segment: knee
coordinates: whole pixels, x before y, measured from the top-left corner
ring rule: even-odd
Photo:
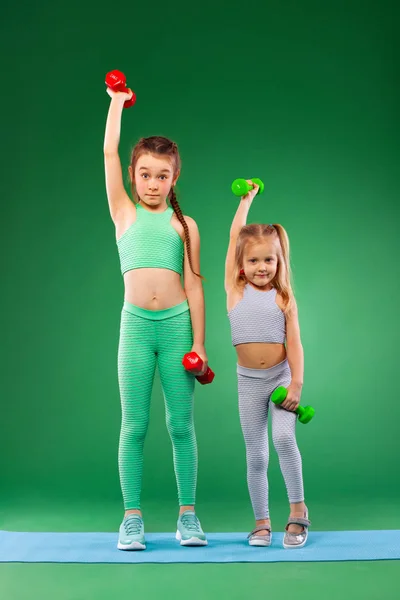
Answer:
[[[121,443],[143,443],[145,439],[147,433],[149,420],[147,419],[138,420],[130,419],[123,419],[121,427],[121,431],[120,436]]]
[[[263,454],[262,452],[247,452],[247,463],[248,471],[255,473],[265,473],[268,468],[268,458],[267,454]]]
[[[194,430],[193,419],[179,419],[169,418],[167,421],[167,428],[171,438],[174,441],[179,441],[184,440],[190,438],[194,435]]]
[[[287,429],[282,429],[273,433],[273,440],[274,446],[278,454],[285,454],[290,452],[297,448],[296,438],[294,432]]]

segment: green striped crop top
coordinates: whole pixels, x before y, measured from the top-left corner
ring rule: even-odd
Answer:
[[[162,213],[150,212],[137,203],[136,220],[117,241],[122,274],[130,270],[142,268],[165,268],[176,272],[181,275],[183,270],[184,246],[181,237],[171,224],[171,218],[174,211],[170,206]]]

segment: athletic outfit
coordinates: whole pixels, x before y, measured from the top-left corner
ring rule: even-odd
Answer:
[[[193,419],[193,398],[195,378],[183,368],[182,359],[185,353],[190,352],[193,342],[192,327],[188,301],[186,300],[180,304],[167,309],[155,311],[143,309],[125,301],[122,309],[118,358],[118,374],[122,411],[122,418],[119,447],[119,472],[125,510],[140,509],[143,463],[143,447],[149,421],[151,395],[156,364],[158,366],[165,404],[167,427],[172,441],[174,465],[180,505],[194,505],[197,479],[197,447]],[[136,220],[117,241],[122,273],[139,268],[165,268],[183,274],[184,247],[182,239],[170,223],[174,211],[170,206],[162,213],[151,212],[136,204]],[[132,517],[127,522],[123,533],[126,543],[121,545],[127,547],[131,539],[144,539],[142,523]],[[126,549],[138,549],[135,545]]]
[[[295,426],[297,415],[278,406],[270,401],[271,394],[279,386],[288,387],[291,381],[291,374],[287,359],[280,363],[268,369],[251,369],[237,365],[240,420],[246,447],[247,471],[247,481],[255,519],[260,520],[269,518],[267,469],[269,458],[268,429],[268,416],[270,411],[272,418],[272,432],[273,442],[277,452],[290,503],[304,502],[301,456],[295,439]],[[264,292],[247,284],[244,289],[243,298],[228,314],[230,321],[233,345],[248,343],[284,343],[286,335],[286,322],[285,315],[276,303],[276,289]]]

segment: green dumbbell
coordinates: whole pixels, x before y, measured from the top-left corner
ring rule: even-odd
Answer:
[[[243,196],[253,189],[251,185],[247,183],[246,179],[237,179],[233,181],[231,188],[233,193],[237,196]],[[263,193],[264,189],[264,184],[259,178],[254,178],[250,180],[255,184],[259,186],[258,194]]]
[[[315,412],[314,408],[310,406],[303,407],[300,404],[294,412],[298,414],[299,420],[303,425],[309,423],[314,416]],[[281,386],[274,390],[271,396],[271,401],[275,403],[276,405],[280,405],[286,399],[288,391],[285,387]]]

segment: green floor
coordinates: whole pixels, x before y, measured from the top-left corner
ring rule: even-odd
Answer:
[[[399,598],[400,561],[383,561],[377,562],[256,564],[168,565],[82,565],[16,564],[0,565],[0,594],[3,599],[12,600],[26,599],[59,600],[104,600],[114,598],[144,599],[148,598],[201,599],[220,599],[273,598],[273,600],[304,599],[339,600],[388,600]]]
[[[0,598],[8,600],[30,599],[53,600],[100,600],[120,597],[145,599],[149,598],[236,599],[271,595],[274,600],[293,598],[301,599],[380,600],[399,598],[400,574],[400,561],[361,561],[324,563],[200,564],[138,565],[0,564]],[[75,501],[59,503],[30,498],[28,502],[3,498],[0,507],[1,513],[0,528],[9,530],[86,531],[114,531],[118,524],[120,507],[116,503],[96,504],[79,503]],[[370,504],[353,501],[347,505],[342,500],[339,506],[314,504],[312,519],[315,530],[342,529],[400,529],[400,518],[395,502],[385,499],[374,501],[372,511]],[[216,504],[198,505],[198,512],[206,531],[246,531],[252,525],[247,507],[231,504],[227,506]],[[146,531],[173,531],[176,507],[156,505],[147,505]],[[285,517],[284,507],[272,507],[274,529],[282,531]]]

